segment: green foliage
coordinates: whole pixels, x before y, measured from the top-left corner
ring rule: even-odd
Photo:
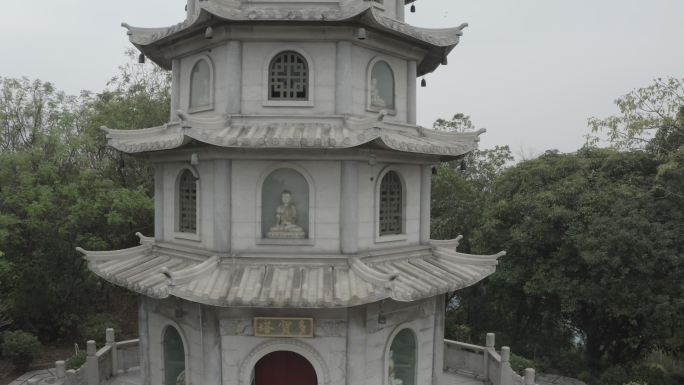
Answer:
[[[522,163],[510,169],[498,180],[484,215],[486,219],[476,235],[481,252],[491,252],[504,247],[509,253],[489,283],[491,296],[476,299],[480,306],[477,319],[486,327],[499,327],[523,352],[547,350],[550,345],[568,349],[571,341],[579,337],[583,339],[588,361],[594,364],[634,362],[656,345],[671,337],[682,317],[681,289],[670,283],[684,280],[680,266],[684,247],[680,236],[684,231],[684,210],[672,199],[653,199],[651,192],[658,163],[645,153],[621,153],[610,150],[584,149],[578,153],[566,155],[550,152],[535,160]],[[486,319],[497,319],[497,326]]]
[[[477,150],[465,157],[462,161],[445,163],[438,166],[432,182],[431,235],[432,239],[452,239],[459,235],[463,235],[464,239],[460,249],[466,251],[470,249],[471,232],[478,227],[481,214],[484,208],[486,195],[491,189],[493,183],[500,174],[513,159],[509,146],[497,146],[492,149],[486,150]],[[457,114],[449,121],[441,119],[435,122],[434,128],[438,130],[455,131],[471,131],[475,128],[469,116],[462,114]]]
[[[513,370],[517,373],[522,375],[525,369],[530,368],[539,368],[537,364],[532,360],[526,358],[515,354],[511,354],[510,359],[510,363]]]
[[[658,169],[655,188],[660,195],[673,196],[684,202],[684,79],[668,78],[655,80],[652,85],[635,90],[620,98],[615,102],[621,114],[603,119],[591,118],[589,123],[595,133],[606,133],[610,143],[617,149],[644,149],[662,162]],[[599,142],[599,138],[592,138],[593,143]]]
[[[599,382],[602,385],[619,385],[624,384],[629,382],[630,380],[627,370],[621,366],[614,366],[605,370],[600,377]]]
[[[0,311],[18,327],[35,332],[47,340],[75,334],[79,322],[90,314],[105,311],[112,298],[119,295],[117,290],[92,276],[87,270],[85,262],[75,250],[77,246],[94,250],[123,248],[136,245],[135,232],[151,233],[153,222],[152,180],[150,166],[134,158],[124,158],[107,147],[102,125],[114,128],[141,128],[163,124],[169,117],[168,75],[157,68],[129,65],[121,68],[121,74],[110,82],[107,90],[99,94],[83,93],[78,97],[68,96],[54,89],[51,84],[43,82],[0,78],[0,213],[0,289],[3,294],[0,303],[7,311]]]
[[[26,371],[33,361],[41,356],[42,352],[42,346],[37,337],[29,333],[21,331],[9,331],[3,333],[3,340],[1,348],[2,356],[10,360],[17,371]]]
[[[618,100],[621,116],[590,121],[596,131],[608,132],[613,149],[601,149],[589,146],[572,155],[550,151],[536,159],[525,161],[508,168],[509,160],[474,163],[466,159],[463,163],[439,166],[433,185],[433,238],[450,238],[462,232],[468,240],[463,251],[486,254],[507,250],[509,255],[502,259],[495,275],[474,286],[457,292],[450,303],[448,322],[464,326],[453,333],[470,332],[469,341],[476,340],[487,332],[496,332],[498,344],[511,346],[514,352],[534,359],[537,364],[549,366],[549,371],[574,376],[584,373],[588,377],[602,373],[605,368],[621,366],[630,370],[656,347],[684,352],[684,337],[681,326],[684,322],[684,270],[684,201],[684,94],[681,81],[671,79],[637,91]],[[459,114],[453,123],[441,121],[435,126],[449,130],[472,129],[473,125],[467,116]]]
[[[87,341],[92,340],[96,341],[100,345],[104,345],[106,334],[106,328],[112,328],[116,330],[120,330],[120,327],[111,315],[107,313],[97,313],[99,314],[94,314],[88,317],[85,322],[81,325],[81,338]]]
[[[69,370],[77,370],[83,366],[86,362],[87,356],[86,352],[82,351],[70,357],[65,361],[66,369]]]

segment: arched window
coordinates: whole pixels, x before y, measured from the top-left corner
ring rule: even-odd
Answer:
[[[395,82],[393,72],[389,64],[384,61],[378,61],[372,67],[370,79],[370,106],[377,109],[389,109],[393,110],[395,107]]]
[[[387,366],[388,385],[416,385],[416,341],[415,334],[409,329],[402,329],[395,337],[390,347]]]
[[[306,59],[298,53],[293,51],[285,51],[275,56],[272,60],[269,67],[269,100],[305,101],[309,99],[309,68]]]
[[[164,382],[164,385],[186,385],[185,351],[183,342],[179,333],[174,327],[168,326],[164,332],[163,341]]]
[[[381,236],[386,235],[394,235],[403,233],[403,208],[404,204],[403,189],[403,184],[398,174],[394,171],[389,171],[384,176],[380,184],[379,199],[379,231]]]
[[[178,231],[182,233],[197,233],[197,182],[198,180],[192,172],[186,169],[181,175],[178,184]]]
[[[309,185],[305,177],[296,170],[288,168],[279,168],[267,176],[262,185],[262,237],[269,239],[309,239]]]
[[[212,87],[211,70],[210,65],[207,60],[201,58],[194,66],[191,72],[190,85],[190,109],[207,108],[211,106],[211,93]]]

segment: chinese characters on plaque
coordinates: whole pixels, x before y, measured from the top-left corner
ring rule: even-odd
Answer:
[[[272,337],[295,338],[311,338],[315,335],[313,329],[314,327],[312,318],[283,318],[257,317],[254,320],[254,332],[256,337]]]

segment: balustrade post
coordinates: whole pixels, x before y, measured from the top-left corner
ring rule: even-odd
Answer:
[[[489,368],[490,352],[495,350],[495,333],[486,333],[486,348],[484,352],[483,359],[483,371],[484,369],[483,378],[486,380],[491,380],[489,377]]]
[[[111,361],[111,376],[113,377],[120,373],[118,362],[117,345],[115,339],[115,332],[113,328],[106,328],[106,345],[110,347]]]
[[[55,375],[58,382],[62,382],[63,383],[65,382],[66,372],[66,368],[65,361],[56,361],[55,364]]]
[[[100,377],[99,372],[99,364],[97,354],[96,342],[92,340],[87,341],[87,347],[86,370],[86,380],[88,385],[99,385],[99,381]]]
[[[501,347],[501,364],[500,373],[501,381],[500,385],[513,385],[513,371],[510,364],[510,347]]]
[[[526,370],[525,368],[524,380],[524,384],[527,385],[536,385],[535,382],[535,370],[531,368],[527,368]]]
[[[66,371],[65,384],[66,385],[74,385],[75,381],[76,372],[74,369],[70,369]]]

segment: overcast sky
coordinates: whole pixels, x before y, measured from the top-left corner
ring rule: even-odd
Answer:
[[[615,113],[614,99],[632,89],[650,84],[653,78],[669,76],[684,77],[684,0],[417,0],[417,14],[407,13],[411,24],[424,27],[450,27],[469,22],[461,43],[450,56],[449,64],[427,77],[428,88],[419,88],[419,123],[430,127],[435,119],[462,112],[470,115],[477,126],[489,129],[480,142],[485,148],[508,143],[516,153],[528,156],[552,149],[570,152],[581,146],[588,131],[586,121],[589,116],[605,116]],[[84,89],[98,92],[126,59],[123,53],[129,46],[125,30],[119,26],[122,21],[139,26],[167,26],[183,20],[185,0],[3,0],[0,12],[0,76],[37,78],[51,82],[64,91],[74,94]]]

